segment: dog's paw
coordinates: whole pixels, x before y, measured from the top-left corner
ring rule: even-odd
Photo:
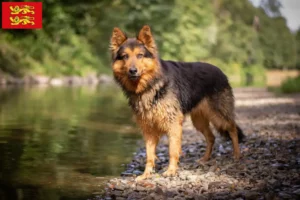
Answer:
[[[144,173],[141,175],[136,177],[135,181],[139,181],[144,180],[151,177],[151,173]]]
[[[165,178],[166,177],[175,176],[177,174],[177,170],[173,168],[171,169],[169,169],[162,174]]]
[[[234,152],[233,157],[234,161],[236,161],[236,162],[240,160],[241,160],[242,156],[240,152],[238,151],[236,152]]]
[[[242,159],[242,157],[240,153],[239,155],[235,155],[233,156],[233,160],[236,162],[240,162]]]
[[[201,164],[206,162],[210,160],[210,158],[206,156],[201,157],[198,161],[198,163],[202,163]]]

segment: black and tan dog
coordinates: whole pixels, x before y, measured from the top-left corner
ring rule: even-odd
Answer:
[[[241,129],[236,125],[234,117],[234,99],[231,87],[226,76],[219,68],[210,64],[199,62],[178,62],[161,60],[158,55],[158,51],[152,34],[149,26],[145,25],[140,31],[136,38],[129,38],[118,28],[114,28],[111,39],[110,47],[112,54],[112,67],[115,80],[122,87],[136,118],[137,123],[142,130],[145,142],[147,158],[145,170],[143,174],[136,179],[141,180],[150,176],[155,164],[155,149],[161,135],[167,133],[169,140],[169,153],[170,159],[168,169],[162,174],[166,176],[171,176],[176,173],[181,152],[182,125],[185,114],[190,114],[194,127],[203,133],[206,139],[207,143],[206,151],[201,160],[206,161],[210,158],[215,138],[209,126],[210,121],[221,134],[228,135],[232,138],[234,159],[240,159],[239,139],[243,136]]]

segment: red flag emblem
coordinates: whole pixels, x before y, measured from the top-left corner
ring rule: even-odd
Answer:
[[[5,29],[41,29],[42,27],[42,2],[2,2],[2,28]]]

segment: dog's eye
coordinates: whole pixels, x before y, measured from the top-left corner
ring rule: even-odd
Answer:
[[[137,55],[138,60],[139,59],[143,58],[144,55],[141,53]]]
[[[123,61],[124,60],[126,60],[130,57],[126,54],[122,56]]]

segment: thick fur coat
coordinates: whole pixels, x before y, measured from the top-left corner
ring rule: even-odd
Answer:
[[[215,138],[209,126],[210,121],[218,131],[223,135],[227,135],[232,141],[234,150],[233,154],[235,159],[240,159],[239,141],[243,136],[241,129],[236,125],[234,117],[234,98],[231,87],[225,74],[217,67],[208,63],[198,62],[184,62],[166,61],[159,58],[157,48],[149,26],[144,26],[140,31],[136,38],[129,38],[118,28],[114,28],[111,40],[112,68],[115,80],[123,90],[133,111],[137,123],[142,130],[145,142],[147,157],[146,166],[143,174],[136,179],[139,180],[150,177],[152,171],[155,166],[155,149],[161,135],[168,134],[169,138],[169,152],[170,160],[168,169],[163,175],[170,176],[175,174],[178,168],[178,163],[181,152],[182,125],[185,114],[190,114],[193,124],[197,130],[204,134],[207,143],[206,152],[200,161],[206,161],[210,158]]]

